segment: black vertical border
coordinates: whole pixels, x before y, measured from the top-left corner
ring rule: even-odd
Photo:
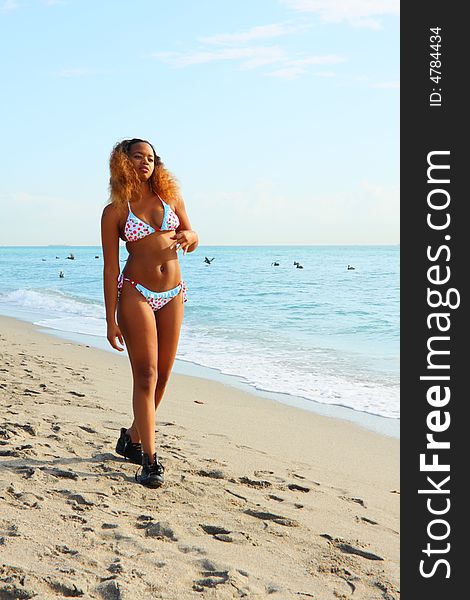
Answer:
[[[470,170],[466,140],[469,132],[465,92],[468,78],[468,29],[461,4],[431,0],[424,3],[402,3],[400,55],[401,76],[401,415],[401,597],[405,600],[452,600],[466,596],[467,554],[464,543],[470,529],[466,516],[466,465],[469,454],[467,443],[470,438],[467,415],[470,398],[464,385],[465,371],[470,372],[470,354],[466,344],[466,331],[470,331],[467,306],[469,269],[465,269],[470,253],[466,243],[470,238],[470,219],[465,218],[466,206],[470,201],[464,182]],[[460,306],[455,309],[438,308],[450,314],[451,324],[447,347],[451,352],[440,361],[450,365],[450,381],[442,384],[450,386],[451,398],[447,406],[440,409],[450,413],[450,428],[434,437],[450,442],[450,449],[439,451],[439,462],[450,464],[450,473],[424,473],[420,471],[420,454],[426,452],[427,416],[433,408],[427,403],[426,392],[431,382],[420,381],[420,376],[427,374],[427,341],[432,334],[425,321],[432,310],[427,303],[428,268],[438,262],[443,270],[447,265],[452,273],[449,283],[441,286],[443,294],[450,286],[460,292]],[[428,212],[427,197],[432,185],[427,182],[428,152],[450,150],[450,156],[437,161],[450,163],[450,184],[441,186],[450,193],[450,225],[446,231],[432,231],[426,221]],[[429,538],[427,529],[434,516],[429,513],[426,503],[428,497],[435,499],[435,508],[445,507],[448,496],[451,509],[441,517],[449,522],[449,537],[438,542]],[[438,85],[430,80],[430,28],[441,27],[441,78]],[[433,488],[425,480],[428,475],[440,482],[449,474],[451,480],[441,488],[450,490],[449,494],[428,496],[418,493],[419,489]],[[428,246],[435,250],[446,243],[452,252],[448,261],[444,250],[436,262],[430,262],[426,255]],[[430,106],[429,96],[433,88],[441,88],[442,106]],[[443,550],[450,544],[448,552],[427,555],[423,553],[429,541],[433,549]],[[424,569],[428,574],[436,567],[434,574],[426,579],[420,573],[421,560],[426,560]],[[431,530],[437,535],[444,535],[446,527],[437,525]],[[434,565],[441,558],[449,561],[450,575],[445,564]]]

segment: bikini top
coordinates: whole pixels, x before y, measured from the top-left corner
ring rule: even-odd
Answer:
[[[131,210],[129,201],[128,204],[129,213],[124,228],[124,235],[127,241],[132,242],[143,238],[157,231],[171,231],[176,230],[180,223],[179,218],[169,205],[167,204],[158,196],[162,203],[164,208],[164,215],[160,229],[156,229],[136,216]]]

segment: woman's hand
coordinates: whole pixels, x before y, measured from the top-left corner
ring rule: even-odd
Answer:
[[[194,244],[198,241],[198,237],[196,232],[192,230],[181,230],[169,239],[176,240],[172,245],[171,243],[170,249],[176,248],[177,251],[183,249],[185,255],[190,246]]]
[[[116,322],[111,324],[108,324],[107,329],[107,338],[111,346],[115,349],[121,352],[125,349],[118,345],[116,341],[116,337],[118,339],[122,346],[124,346],[124,342],[122,334],[119,327]]]

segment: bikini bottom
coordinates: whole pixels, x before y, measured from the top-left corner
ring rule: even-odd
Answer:
[[[126,277],[121,272],[118,278],[118,299],[119,299],[124,280],[130,282],[144,297],[154,312],[158,310],[168,303],[182,291],[184,303],[187,301],[187,288],[185,283],[182,279],[177,286],[170,290],[160,292],[149,290],[141,284],[131,279]]]

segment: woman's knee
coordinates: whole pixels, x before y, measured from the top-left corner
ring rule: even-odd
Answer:
[[[134,380],[135,384],[141,389],[147,390],[154,390],[156,386],[157,380],[157,369],[152,365],[144,364],[134,366],[133,370]]]
[[[158,374],[157,383],[157,387],[162,389],[166,388],[167,385],[170,377],[170,372],[168,371],[159,371]]]

